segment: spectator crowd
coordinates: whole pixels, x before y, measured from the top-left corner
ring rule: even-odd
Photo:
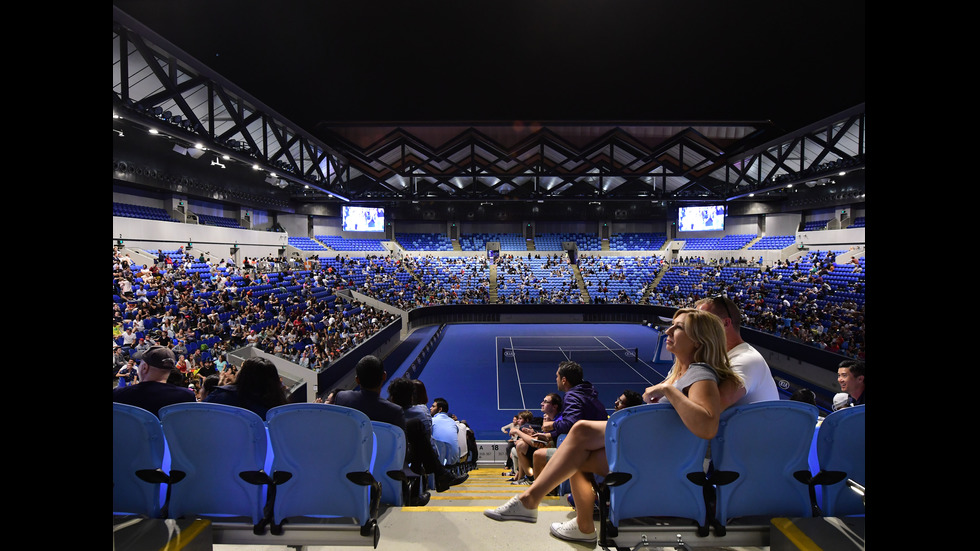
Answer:
[[[138,264],[113,247],[113,379],[132,379],[132,367],[118,376],[132,352],[157,344],[172,348],[185,381],[199,389],[205,374],[222,374],[229,351],[250,345],[308,368],[319,371],[399,317],[401,311],[437,304],[489,304],[492,269],[496,271],[497,303],[576,304],[584,301],[574,269],[564,256],[519,256],[442,258],[431,255],[396,257],[385,255],[352,258],[344,255],[288,260],[278,258],[244,259],[239,266],[229,259],[214,260],[182,250],[158,252],[154,262]],[[863,262],[836,263],[835,253],[812,253],[796,261],[762,266],[736,258],[707,260],[694,256],[670,263],[655,255],[635,261],[659,276],[674,270],[693,283],[682,288],[657,282],[637,285],[635,291],[603,296],[602,302],[685,306],[709,296],[725,295],[740,307],[745,326],[858,359],[864,359],[864,291]],[[600,285],[630,280],[621,260],[583,254],[578,265],[582,278],[599,276]],[[336,293],[341,290],[357,291],[392,307],[382,309]],[[834,273],[860,274],[844,284],[829,281]]]

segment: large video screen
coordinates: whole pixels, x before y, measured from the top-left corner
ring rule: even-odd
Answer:
[[[342,230],[352,232],[383,232],[385,229],[384,208],[366,207],[342,206]]]
[[[678,214],[678,231],[704,231],[725,230],[725,205],[719,205],[717,206],[680,207]]]

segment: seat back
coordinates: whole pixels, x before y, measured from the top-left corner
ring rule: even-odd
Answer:
[[[160,420],[150,412],[139,407],[113,402],[113,513],[144,515],[154,519],[160,516],[166,490],[162,484],[145,482],[136,475],[137,471],[158,469],[169,471],[169,456]]]
[[[822,423],[817,436],[817,461],[821,471],[839,471],[845,473],[847,479],[853,480],[864,487],[865,483],[865,405],[860,405],[841,409],[828,415]],[[848,487],[846,481],[822,487],[821,511],[826,516],[864,515],[865,509],[862,498]]]
[[[390,471],[401,471],[405,468],[406,448],[406,440],[404,432],[401,428],[391,424],[377,421],[372,421],[374,437],[374,451],[371,463],[371,474],[382,484],[381,503],[397,506],[403,505],[402,481],[393,479],[386,474]]]
[[[172,485],[170,503],[170,518],[194,515],[209,517],[248,517],[256,526],[262,522],[267,487],[248,483],[240,477],[240,473],[260,471],[266,469],[269,450],[268,437],[265,425],[259,416],[246,409],[221,404],[202,402],[193,402],[165,406],[159,411],[165,437],[170,447],[172,471],[186,472],[186,478]]]
[[[354,409],[336,405],[315,403],[294,403],[269,409],[267,419],[272,446],[275,455],[272,466],[274,477],[285,471],[293,475],[290,479],[277,485],[273,514],[273,526],[281,525],[288,517],[352,517],[362,524],[370,520],[370,488],[353,482],[347,478],[347,473],[369,473],[374,439],[372,424],[366,414]]]
[[[632,476],[627,482],[610,488],[609,519],[613,526],[618,526],[620,521],[631,518],[649,516],[666,516],[693,519],[703,526],[706,516],[703,489],[686,478],[689,473],[702,472],[708,441],[696,436],[686,427],[674,408],[668,404],[653,404],[627,408],[613,413],[607,422],[605,436],[606,452],[610,473],[626,473]]]
[[[721,416],[718,433],[710,445],[714,472],[735,472],[738,476],[733,482],[717,486],[716,520],[723,526],[732,519],[740,517],[765,516],[811,517],[812,513],[808,485],[793,476],[798,471],[809,471],[808,458],[818,415],[818,409],[811,404],[787,400],[775,400],[748,404],[727,409]]]

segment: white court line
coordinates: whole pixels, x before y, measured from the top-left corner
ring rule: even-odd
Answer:
[[[510,341],[510,348],[516,348],[513,336],[505,337],[496,336],[495,341],[496,346],[495,357],[495,363],[497,367],[497,397],[498,411],[502,411],[500,400],[500,382],[499,373],[500,359],[499,355],[501,337]],[[517,376],[522,405],[522,409],[526,409],[526,402],[520,377],[518,364],[515,353],[513,360],[515,372]],[[550,335],[536,336],[521,335],[518,339],[546,339],[550,340],[563,338],[568,339],[581,339],[586,336],[571,337]],[[614,352],[613,354],[642,379],[651,385],[660,383],[651,381],[629,364],[637,362],[629,362]],[[607,339],[615,344],[621,349],[627,348],[620,344],[613,338],[609,336],[594,336],[591,337],[608,350],[612,351],[611,347],[599,339]],[[667,378],[656,369],[638,356],[637,361],[661,377]],[[557,348],[559,352],[566,353],[562,346],[550,348],[542,348],[542,350],[553,350]],[[544,385],[552,383],[525,383],[529,385]],[[605,384],[633,384],[632,380],[627,383],[602,383]],[[574,348],[568,351],[575,352]],[[531,348],[524,348],[528,350],[534,350]]]
[[[666,379],[666,375],[661,374],[660,372],[651,365],[646,363],[644,360],[638,357],[637,361],[645,366],[662,378],[661,380]],[[658,384],[660,381],[653,382],[648,379],[641,374],[634,368],[630,366],[637,374],[639,376],[646,381],[652,385]],[[621,348],[625,348],[614,339],[607,336],[607,338]],[[659,332],[658,334],[658,343],[659,341]],[[639,354],[639,351],[636,352]]]
[[[601,344],[628,367],[642,379],[647,382],[651,386],[655,384],[641,374],[628,361],[621,357],[610,347],[600,339],[603,338],[608,339],[618,346],[621,350],[627,348],[619,344],[614,338],[607,336],[600,337],[595,335],[595,340]],[[642,361],[638,356],[636,361]],[[639,351],[637,347],[637,355],[639,355]]]
[[[495,336],[494,350],[495,364],[495,376],[497,400],[498,411],[502,410],[500,402],[500,364],[501,358],[496,352],[499,348],[499,337]]]
[[[519,370],[516,357],[516,353],[513,358],[514,368],[517,379],[518,387],[520,395],[522,405],[522,409],[527,409],[523,392],[523,385],[521,381]],[[513,337],[508,337],[512,349],[514,348]],[[498,399],[498,410],[500,405]],[[499,385],[499,379],[498,381],[498,387]],[[499,395],[499,389],[498,392]]]

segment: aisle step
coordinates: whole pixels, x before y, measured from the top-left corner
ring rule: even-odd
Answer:
[[[425,507],[403,507],[398,509],[409,512],[482,512],[488,508],[502,504],[522,490],[524,486],[512,485],[509,478],[501,475],[505,471],[505,467],[484,467],[469,471],[469,476],[466,481],[443,492],[430,491],[430,502]],[[547,496],[539,507],[539,511],[573,511],[562,496]],[[473,505],[473,501],[481,501],[485,504]]]

